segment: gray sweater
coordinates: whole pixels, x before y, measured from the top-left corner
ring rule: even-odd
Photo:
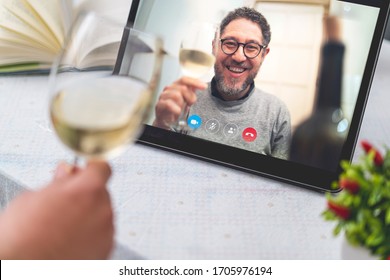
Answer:
[[[189,118],[191,121],[191,116],[198,115],[201,120],[201,124],[197,129],[188,131],[189,135],[251,151],[284,159],[288,158],[291,135],[291,131],[290,114],[285,104],[275,96],[264,92],[254,87],[247,96],[239,100],[233,101],[225,101],[211,92],[211,87],[209,83],[209,87],[204,91],[197,92],[198,100],[190,109]]]

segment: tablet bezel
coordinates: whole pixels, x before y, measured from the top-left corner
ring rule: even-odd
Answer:
[[[291,161],[280,159],[209,141],[189,136],[147,125],[145,125],[144,131],[137,142],[143,144],[160,148],[229,167],[285,182],[305,188],[322,192],[336,192],[340,190],[331,188],[332,183],[337,179],[342,170],[340,167],[334,172],[317,168]],[[369,94],[381,45],[384,35],[389,13],[389,1],[381,0],[345,0],[341,2],[349,2],[376,7],[380,8],[377,21],[369,51],[368,57],[355,106],[355,108],[347,137],[341,153],[340,160],[351,160],[357,143],[358,136]],[[137,15],[140,0],[133,0],[128,19],[127,26],[132,27]],[[115,71],[119,73],[126,46],[127,36],[126,31],[123,35]]]

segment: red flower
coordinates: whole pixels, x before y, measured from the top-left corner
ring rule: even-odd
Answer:
[[[338,216],[343,219],[345,220],[349,218],[350,214],[350,210],[347,208],[343,206],[337,204],[331,201],[328,201],[328,208]]]
[[[370,143],[366,141],[362,141],[361,144],[363,148],[367,154],[372,151],[374,151],[374,162],[376,166],[382,166],[384,161],[382,156]]]
[[[355,194],[359,191],[360,187],[358,183],[357,182],[350,179],[345,178],[341,178],[339,182],[340,187],[346,190],[347,190],[352,193]]]

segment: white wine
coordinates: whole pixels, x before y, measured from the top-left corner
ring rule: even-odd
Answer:
[[[86,82],[73,84],[63,89],[56,94],[52,101],[50,111],[53,125],[57,134],[63,143],[78,154],[87,158],[105,158],[115,155],[125,147],[136,135],[145,117],[145,110],[151,101],[151,95],[146,85],[138,81],[126,77],[114,76],[107,78],[102,78]]]
[[[198,50],[192,49],[180,49],[179,60],[183,70],[184,74],[193,77],[198,78],[206,74],[210,69],[213,65],[215,61],[215,57],[212,55]]]

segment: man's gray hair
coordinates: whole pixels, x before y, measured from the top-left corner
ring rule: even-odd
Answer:
[[[261,13],[256,10],[252,8],[246,7],[240,7],[228,13],[226,17],[221,21],[220,28],[220,34],[222,34],[226,27],[230,22],[234,20],[243,18],[251,21],[257,24],[260,28],[262,32],[263,38],[263,42],[261,43],[267,47],[271,39],[271,34],[270,27],[266,19]]]

